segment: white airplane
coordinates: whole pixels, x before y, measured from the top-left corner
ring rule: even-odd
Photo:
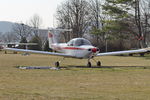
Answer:
[[[119,51],[114,52],[100,53],[99,54],[100,50],[100,49],[94,46],[92,46],[92,44],[87,39],[81,38],[75,38],[71,40],[67,43],[58,43],[56,40],[56,35],[49,31],[48,34],[49,43],[49,47],[55,51],[57,52],[47,52],[43,51],[29,50],[22,49],[10,48],[3,48],[4,50],[8,50],[20,52],[25,52],[32,53],[43,54],[59,56],[63,56],[63,59],[68,57],[72,58],[83,59],[87,59],[88,61],[87,66],[90,67],[92,66],[90,60],[93,59],[94,61],[94,57],[101,56],[117,55],[124,54],[130,54],[141,53],[145,53],[150,51],[150,48],[147,48],[135,50]],[[61,60],[55,63],[55,65],[57,68],[60,64]],[[101,66],[101,62],[99,61],[97,61],[97,66]]]

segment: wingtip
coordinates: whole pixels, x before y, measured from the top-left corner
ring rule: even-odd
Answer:
[[[150,51],[150,47],[146,47],[148,48],[144,48],[145,50]]]

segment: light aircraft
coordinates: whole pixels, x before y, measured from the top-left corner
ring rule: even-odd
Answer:
[[[65,58],[69,57],[72,58],[83,59],[87,59],[87,66],[89,67],[93,66],[92,65],[90,61],[92,58],[94,61],[94,57],[101,56],[117,55],[124,54],[130,54],[141,53],[145,53],[150,51],[150,48],[139,49],[137,50],[132,50],[120,51],[112,52],[100,53],[100,49],[92,45],[89,40],[82,38],[75,38],[71,40],[67,43],[58,43],[56,40],[56,36],[53,32],[49,31],[48,33],[49,47],[55,51],[58,51],[56,52],[47,52],[43,51],[29,50],[22,49],[10,48],[3,48],[4,50],[8,50],[20,52],[26,52],[31,53],[44,54],[48,55],[63,56],[63,59],[59,61],[55,62],[55,66],[57,67],[60,66],[60,62]],[[99,61],[97,61],[97,66],[101,66],[101,62]]]

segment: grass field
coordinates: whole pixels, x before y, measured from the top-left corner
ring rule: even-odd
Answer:
[[[87,61],[85,60],[67,59],[60,65],[67,68],[59,70],[27,70],[17,69],[16,66],[53,66],[53,63],[61,58],[59,57],[43,55],[37,55],[23,56],[19,54],[6,54],[0,53],[0,100],[150,100],[150,63],[149,56],[145,57],[127,57],[117,56],[99,57],[95,59],[101,60],[102,64],[104,68],[85,68]],[[81,67],[73,67],[75,66],[83,66]]]

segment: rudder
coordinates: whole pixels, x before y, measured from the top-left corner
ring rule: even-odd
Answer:
[[[48,38],[49,44],[49,48],[52,48],[52,44],[57,43],[56,38],[55,40],[55,36],[52,32],[48,31]]]

